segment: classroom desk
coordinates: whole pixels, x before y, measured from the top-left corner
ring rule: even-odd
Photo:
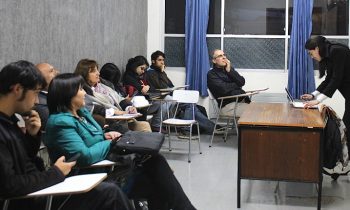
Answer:
[[[291,107],[289,103],[257,103],[252,102],[247,107],[238,122],[239,135],[238,136],[238,165],[237,188],[237,207],[240,208],[241,179],[251,179],[302,182],[318,183],[318,199],[317,208],[321,209],[322,183],[322,154],[323,148],[322,144],[323,132],[325,125],[324,119],[318,109],[299,109]]]

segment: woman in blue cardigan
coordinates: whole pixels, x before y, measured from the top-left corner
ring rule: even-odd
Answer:
[[[53,79],[49,87],[48,94],[48,104],[50,115],[46,127],[46,133],[44,138],[44,142],[50,151],[50,156],[55,159],[63,155],[69,158],[78,153],[82,154],[77,161],[77,166],[87,166],[102,160],[107,159],[113,155],[110,151],[112,139],[121,135],[117,132],[111,132],[105,133],[87,110],[83,108],[85,104],[84,100],[86,92],[81,88],[84,81],[81,76],[69,73],[65,73],[60,75]],[[136,199],[144,198],[148,200],[149,209],[170,210],[190,210],[195,209],[184,192],[164,157],[159,154],[153,156],[142,164],[141,168],[137,169],[137,175],[132,177],[133,182],[127,193],[129,198]]]

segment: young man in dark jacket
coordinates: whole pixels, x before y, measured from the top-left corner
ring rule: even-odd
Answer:
[[[38,152],[40,145],[40,132],[41,122],[37,111],[31,110],[38,99],[38,93],[46,84],[45,80],[33,64],[27,61],[18,61],[7,65],[0,71],[0,198],[4,199],[22,196],[48,187],[63,181],[74,165],[76,161],[67,163],[64,156],[60,157],[51,168],[46,171],[39,171],[32,161]],[[62,209],[130,209],[128,201],[124,195],[116,185],[109,183],[102,183],[89,192],[71,196],[64,205]],[[45,205],[45,198],[33,198],[31,199],[16,199],[10,201],[9,209],[44,209]],[[25,134],[17,125],[18,119],[14,113],[22,114],[25,124]],[[59,204],[55,199],[53,205],[54,207]]]
[[[166,66],[165,65],[165,55],[162,51],[157,51],[151,54],[151,61],[152,63],[146,73],[146,79],[152,90],[153,89],[163,89],[175,87],[174,86],[172,82],[168,77],[165,71]]]
[[[165,71],[165,54],[160,51],[155,51],[151,56],[151,60],[152,64],[145,74],[146,74],[146,80],[150,86],[151,89],[163,89],[170,88],[174,87],[173,83],[168,77]],[[195,119],[199,122],[199,126],[201,130],[201,133],[206,134],[212,134],[215,124],[211,121],[195,106]],[[183,104],[179,107],[184,111],[183,119],[192,119],[192,112],[191,107],[187,104]]]

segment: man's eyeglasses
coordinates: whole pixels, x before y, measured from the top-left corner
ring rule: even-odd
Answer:
[[[214,59],[226,57],[226,54],[221,54],[216,56],[215,55]]]

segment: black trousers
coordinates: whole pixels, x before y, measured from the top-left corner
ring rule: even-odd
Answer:
[[[194,210],[195,208],[191,203],[182,188],[180,184],[174,175],[171,169],[166,160],[162,155],[158,154],[153,156],[143,164],[141,168],[138,168],[134,175],[132,179],[133,182],[129,192],[128,193],[129,198],[136,199],[146,199],[148,202],[148,206],[150,210]]]
[[[347,131],[346,132],[347,142],[348,152],[350,157],[350,97],[345,97],[345,111],[343,117],[343,119],[342,119],[346,127]]]
[[[51,210],[57,209],[67,198],[67,200],[61,208],[63,210],[121,210],[133,210],[127,197],[121,190],[118,186],[112,183],[103,182],[90,191],[86,193],[77,194],[69,196],[54,196]],[[17,210],[21,209],[32,210],[41,210],[45,209],[46,197],[40,197],[35,199],[31,199],[11,200],[9,206],[9,210]]]

